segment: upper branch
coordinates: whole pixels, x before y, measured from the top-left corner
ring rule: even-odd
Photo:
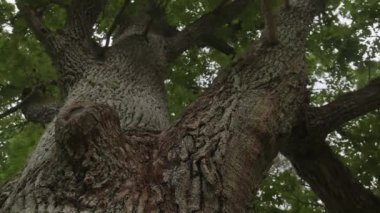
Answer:
[[[261,3],[262,10],[265,22],[265,29],[264,34],[265,32],[265,38],[268,44],[273,45],[277,43],[276,28],[276,26],[274,18],[272,9],[270,3],[270,1],[264,0],[262,0]]]
[[[93,32],[95,22],[96,22],[99,15],[103,10],[106,4],[106,0],[74,0],[68,9],[68,15],[66,24],[65,29],[73,36],[78,39],[83,39],[90,38]]]
[[[29,5],[28,4],[17,1],[16,4],[29,27],[33,32],[39,41],[45,45],[46,48],[47,46],[48,51],[51,51],[52,49],[55,37],[54,38],[54,33],[49,30],[43,23],[42,18],[42,13],[35,8],[33,8]]]
[[[327,105],[317,108],[312,109],[310,113],[311,117],[310,124],[313,128],[320,127],[326,134],[334,130],[344,123],[353,119],[361,115],[363,115],[373,110],[380,108],[380,77],[379,77],[369,82],[368,85],[363,88],[356,91],[347,93],[339,97],[335,100]]]
[[[226,0],[221,3],[216,9],[209,13],[203,16],[194,22],[176,35],[171,42],[168,55],[169,55],[169,58],[173,58],[189,48],[198,42],[201,37],[211,33],[216,29],[227,23],[233,19],[241,13],[245,9],[249,2],[249,0],[235,0],[230,3]]]
[[[28,25],[38,40],[46,47],[49,54],[54,58],[63,51],[65,51],[70,43],[77,47],[78,42],[82,43],[85,39],[90,39],[94,30],[94,25],[99,15],[103,10],[106,4],[106,0],[97,0],[93,1],[87,0],[82,1],[78,0],[74,0],[69,4],[63,1],[50,0],[49,4],[56,4],[64,8],[67,12],[67,16],[64,27],[58,31],[53,31],[48,28],[48,26],[44,25],[43,18],[44,12],[47,8],[47,5],[27,3],[19,0],[16,4]],[[91,42],[89,46],[86,42],[86,45],[94,49]]]
[[[110,40],[111,36],[117,27],[118,23],[119,22],[120,22],[124,12],[128,4],[132,2],[129,0],[125,0],[117,15],[115,17],[113,22],[108,31],[106,35],[106,42],[105,47],[108,47]]]

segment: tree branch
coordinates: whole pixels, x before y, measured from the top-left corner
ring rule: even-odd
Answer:
[[[132,35],[138,35],[143,37],[147,40],[152,39],[152,37],[148,36],[154,34],[159,36],[159,40],[163,40],[174,35],[178,32],[174,27],[170,26],[166,19],[164,11],[164,6],[158,1],[154,0],[150,0],[144,5],[137,8],[138,12],[128,13],[123,12],[123,20],[117,21],[118,31],[115,35],[113,46],[116,46],[119,42],[123,41],[127,38]],[[157,37],[155,38],[153,40],[157,41]]]
[[[201,37],[205,35],[210,34],[218,28],[232,20],[236,17],[245,9],[249,2],[249,0],[235,0],[230,3],[226,0],[221,3],[216,9],[209,13],[203,16],[197,20],[180,32],[170,41],[170,45],[168,53],[169,58],[174,58],[181,53],[197,43]]]
[[[276,25],[274,20],[274,16],[272,10],[272,6],[270,5],[270,1],[266,0],[261,0],[261,7],[265,22],[264,37],[264,39],[266,39],[267,44],[271,45],[275,45],[278,41],[276,34]]]
[[[223,39],[211,34],[207,35],[202,36],[201,41],[204,46],[208,46],[213,48],[227,55],[232,55],[233,57],[236,53],[233,47],[232,47],[225,41]]]
[[[51,97],[46,97],[41,94],[45,87],[50,84],[56,84],[56,81],[51,81],[39,84],[31,88],[27,92],[16,105],[1,113],[0,115],[0,119],[4,118],[12,114],[21,109],[27,120],[33,122],[46,124],[50,122],[54,118],[58,111],[60,107],[60,103],[55,100],[51,100]]]
[[[46,5],[31,4],[18,0],[16,3],[21,13],[28,24],[29,27],[33,32],[39,41],[44,44],[52,58],[65,49],[66,49],[69,43],[87,41],[83,46],[91,47],[89,49],[95,49],[91,43],[91,37],[94,29],[94,25],[99,15],[103,10],[106,4],[106,0],[98,0],[94,1],[86,0],[82,1],[78,0],[71,1],[71,4],[64,1],[54,0],[49,3],[58,5],[66,9],[68,15],[66,19],[65,26],[57,32],[53,32],[43,24],[42,16]]]
[[[51,122],[57,114],[61,106],[60,102],[53,99],[54,100],[47,100],[46,102],[39,100],[35,101],[31,101],[26,104],[21,108],[22,112],[27,120],[36,123],[47,124]]]
[[[52,32],[45,26],[44,25],[42,21],[42,14],[38,14],[40,13],[25,2],[16,1],[16,4],[29,27],[37,38],[40,41],[47,47],[48,51],[52,51],[54,40],[55,42],[55,37],[53,32]]]
[[[77,39],[86,39],[91,37],[94,29],[94,25],[99,15],[103,10],[106,4],[106,0],[73,0],[68,10],[68,15],[65,28],[64,30],[69,32],[69,34]]]
[[[357,117],[365,114],[373,110],[380,108],[380,77],[379,77],[369,82],[368,85],[363,88],[356,91],[347,93],[337,98],[332,102],[324,106],[317,108],[311,109],[309,116],[309,120],[310,126],[314,129],[318,129],[326,134],[336,129],[340,126],[346,122],[351,120]]]
[[[372,192],[364,188],[353,176],[348,169],[338,158],[325,141],[328,133],[336,129],[345,122],[355,118],[379,107],[380,105],[380,77],[373,80],[365,87],[354,92],[347,93],[339,97],[334,101],[326,105],[319,108],[315,108],[308,112],[307,119],[304,123],[294,129],[291,142],[286,144],[281,148],[281,152],[289,159],[300,177],[306,181],[325,204],[327,209],[331,212],[380,212],[380,198],[376,197]]]
[[[380,212],[380,199],[374,195],[368,190],[364,188],[361,184],[357,182],[348,169],[339,160],[324,140],[323,138],[315,138],[315,136],[310,136],[305,139],[298,140],[296,144],[282,149],[282,153],[289,159],[296,170],[299,176],[309,184],[313,190],[325,204],[327,209],[330,212],[338,213],[349,212]]]
[[[117,15],[116,15],[112,24],[109,29],[109,30],[106,35],[106,42],[105,47],[108,47],[109,45],[111,35],[112,35],[116,28],[118,24],[121,20],[123,14],[127,6],[131,1],[129,0],[125,0]]]
[[[25,105],[27,101],[31,98],[36,91],[36,87],[33,87],[31,90],[19,103],[5,111],[1,113],[0,114],[0,119],[4,118],[12,114],[18,110]]]

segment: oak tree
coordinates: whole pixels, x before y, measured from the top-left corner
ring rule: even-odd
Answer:
[[[258,190],[279,152],[288,159],[300,178],[307,183],[329,212],[380,212],[380,199],[360,182],[336,153],[334,140],[344,137],[358,149],[362,146],[355,142],[355,128],[364,120],[372,120],[367,128],[374,132],[372,155],[378,156],[379,125],[380,92],[379,63],[374,59],[379,46],[379,40],[374,38],[366,46],[361,39],[375,35],[380,7],[377,1],[357,1],[349,2],[313,0],[267,1],[233,0],[183,1],[151,0],[129,0],[117,1],[95,0],[17,0],[17,11],[12,4],[0,1],[4,11],[1,39],[2,55],[10,60],[3,63],[1,91],[3,138],[15,138],[20,125],[26,127],[19,138],[35,138],[45,129],[24,169],[1,187],[0,202],[2,212],[246,212],[268,210],[268,206],[261,204],[255,206],[258,194],[268,193]],[[314,91],[317,80],[325,79],[322,86],[330,86],[325,95]],[[344,24],[340,18],[349,13],[354,23]],[[369,181],[377,187],[379,180],[375,173]],[[4,153],[5,160],[12,152]]]

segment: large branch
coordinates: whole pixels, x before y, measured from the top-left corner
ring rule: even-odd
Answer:
[[[69,31],[71,35],[76,37],[78,39],[85,39],[91,37],[94,29],[94,25],[96,22],[100,13],[102,12],[106,4],[106,0],[74,0],[68,9],[68,15],[66,23],[65,30]]]
[[[278,42],[276,34],[276,26],[274,17],[272,9],[272,5],[270,5],[271,2],[267,0],[262,0],[261,3],[261,7],[265,22],[265,24],[264,37],[269,45],[273,45],[277,43]]]
[[[173,58],[197,43],[202,37],[206,35],[211,34],[217,29],[223,25],[228,23],[236,17],[245,9],[249,2],[249,0],[235,0],[228,4],[229,0],[225,0],[214,10],[210,13],[206,14],[194,22],[176,35],[172,40],[170,45],[169,58]]]
[[[146,40],[150,42],[157,43],[162,43],[164,38],[173,36],[177,31],[174,27],[170,26],[167,20],[164,12],[164,8],[158,0],[152,0],[148,1],[145,5],[134,8],[136,11],[132,13],[130,12],[126,12],[124,8],[131,3],[129,0],[126,0],[114,21],[107,36],[111,36],[112,32],[117,28],[119,29],[113,34],[114,38],[114,41],[112,46],[116,46],[116,44],[126,40],[130,36],[138,35],[142,37]]]
[[[340,126],[346,122],[351,120],[357,117],[365,114],[376,109],[380,108],[380,77],[379,77],[369,82],[369,84],[363,88],[356,91],[347,93],[339,97],[332,102],[324,106],[317,108],[311,110],[310,115],[310,119],[309,121],[312,128],[328,133],[336,129]]]
[[[67,67],[68,67],[67,63],[79,63],[74,61],[80,61],[82,62],[86,60],[83,56],[90,52],[97,56],[100,46],[91,39],[94,30],[94,26],[99,15],[103,10],[106,4],[106,0],[98,0],[94,1],[86,0],[85,1],[75,0],[71,1],[71,4],[66,4],[65,2],[52,0],[43,5],[39,3],[29,3],[19,0],[16,2],[21,14],[28,24],[28,26],[39,41],[46,47],[47,51],[53,60],[58,72],[61,72],[61,76],[67,77],[66,71],[62,71],[60,67]],[[45,24],[43,20],[44,13],[50,4],[56,4],[64,8],[67,12],[67,17],[65,21],[65,26],[58,30],[54,31],[50,29]],[[73,52],[77,52],[76,54],[82,57],[68,57],[67,54],[73,54]],[[57,68],[58,64],[62,66]]]
[[[47,124],[51,122],[57,114],[61,106],[61,102],[56,99],[51,97],[52,96],[37,96],[36,99],[33,98],[21,107],[21,110],[23,114],[28,121],[36,123]]]
[[[106,34],[106,42],[105,47],[108,47],[110,42],[111,36],[114,32],[118,25],[118,24],[121,20],[124,12],[128,4],[132,3],[131,2],[130,0],[124,0],[124,2],[119,11],[115,17],[113,22],[110,27],[107,33]]]
[[[332,212],[380,212],[380,199],[362,186],[353,176],[347,167],[340,162],[338,158],[325,141],[327,134],[337,128],[343,123],[355,118],[379,107],[380,105],[380,78],[376,78],[363,88],[356,91],[345,94],[339,97],[334,101],[322,107],[313,109],[309,112],[308,119],[300,126],[295,128],[292,142],[283,146],[281,151],[292,163],[300,177],[310,184],[311,188],[320,198],[325,204],[327,209]]]
[[[59,109],[61,104],[56,98],[49,94],[45,92],[45,87],[49,85],[55,85],[57,81],[53,81],[45,82],[46,83],[41,83],[31,88],[24,89],[22,97],[20,101],[16,104],[3,112],[0,113],[0,119],[4,118],[16,112],[21,109],[22,112],[27,120],[33,122],[46,124],[53,120]]]
[[[309,183],[312,189],[324,203],[328,211],[334,213],[357,212],[380,212],[380,199],[366,189],[353,177],[348,168],[344,166],[330,148],[324,141],[323,137],[319,138],[311,135],[308,139],[300,140],[298,142],[295,146],[288,146],[287,148],[282,150],[282,152],[291,162],[300,177],[304,180]]]

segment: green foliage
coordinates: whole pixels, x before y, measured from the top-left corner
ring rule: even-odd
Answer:
[[[277,170],[272,172],[270,176],[265,179],[260,190],[258,194],[258,203],[256,207],[257,212],[280,212],[303,213],[319,213],[323,212],[323,206],[314,194],[306,184],[297,178],[297,177],[292,170],[285,170],[281,171]]]
[[[380,172],[378,168],[380,168],[380,111],[377,110],[362,117],[352,121],[341,129],[330,135],[329,140],[332,146],[340,156],[342,161],[350,168],[352,172],[361,183],[378,195],[380,195],[380,187],[379,182]]]
[[[379,0],[365,0],[345,1],[331,0],[326,7],[326,11],[316,18],[308,39],[306,56],[310,80],[311,104],[315,106],[324,105],[342,93],[363,87],[373,78],[380,75],[379,49],[380,45],[379,31],[380,15]],[[0,0],[0,112],[5,111],[19,102],[23,90],[39,83],[54,79],[56,75],[50,61],[44,49],[27,28],[26,24],[17,12],[14,5]],[[350,122],[338,131],[331,134],[328,139],[335,151],[362,183],[376,193],[380,194],[379,180],[380,174],[380,111],[376,111]],[[173,119],[178,117],[183,111],[212,81],[220,68],[228,65],[234,59],[213,49],[195,47],[185,52],[173,65],[165,81],[169,102],[169,109]],[[271,172],[263,183],[257,197],[257,212],[298,212],[302,213],[313,212],[324,212],[322,204],[306,184],[299,179],[294,172],[285,165]],[[43,127],[26,122],[18,112],[0,120],[0,183],[8,179],[23,167],[25,160],[43,131]],[[235,48],[238,56],[244,53],[250,44],[259,37],[259,32],[264,26],[260,10],[259,1],[252,1],[240,16],[217,31],[217,35]],[[164,9],[170,24],[180,30],[201,16],[217,7],[223,0],[194,1],[190,0],[160,0],[160,4]],[[44,22],[52,31],[63,27],[66,14],[62,8],[48,0],[26,0],[35,7],[45,6]],[[96,38],[100,43],[108,31],[125,0],[110,1],[96,25]],[[133,1],[127,8],[126,14],[132,14],[147,1],[142,1]],[[275,11],[280,7],[283,1],[277,0],[273,3]],[[55,95],[57,88],[49,88]]]
[[[187,106],[206,88],[215,77],[220,64],[227,64],[230,60],[230,58],[217,52],[211,50],[206,48],[200,50],[196,49],[191,49],[185,52],[174,64],[166,82],[166,87],[169,100],[169,110],[173,118],[178,117],[184,109]]]
[[[340,94],[363,87],[374,77],[380,76],[379,61],[379,55],[375,54],[379,52],[380,43],[379,32],[373,33],[378,26],[380,5],[377,1],[333,1],[328,1],[332,4],[326,6],[328,10],[316,19],[311,33],[308,39],[307,54],[308,68],[311,80],[310,85],[312,105],[321,106],[331,101]],[[350,168],[352,172],[363,185],[379,195],[380,193],[379,176],[380,160],[379,156],[380,150],[380,126],[380,114],[378,110],[367,115],[350,122],[337,132],[330,134],[328,141],[344,163]],[[280,212],[286,208],[286,212],[324,212],[323,208],[319,203],[317,198],[305,184],[291,171],[285,170],[284,172],[278,171],[271,174],[263,183],[258,198],[259,202],[257,208],[258,212]]]
[[[5,0],[1,0],[0,3],[0,12],[1,10],[0,17],[0,22],[2,25],[8,21],[12,16],[12,12],[15,10],[15,6],[13,4],[7,3]]]
[[[1,183],[7,180],[18,172],[23,168],[25,162],[28,157],[29,153],[33,150],[36,143],[40,137],[43,132],[44,128],[38,125],[34,124],[29,124],[25,125],[12,123],[16,121],[6,120],[1,120],[0,124],[4,128],[0,132],[0,183]],[[22,127],[16,130],[17,126],[21,126]]]
[[[56,78],[56,74],[52,66],[49,58],[46,54],[44,49],[40,44],[28,30],[24,21],[16,13],[15,6],[4,1],[0,1],[0,7],[2,16],[0,18],[1,23],[0,36],[0,112],[3,112],[15,106],[20,100],[24,89],[31,88],[37,84],[51,80]],[[16,113],[0,120],[0,184],[2,183],[20,170],[24,164],[29,152],[31,152],[43,130],[40,126],[28,123],[24,119],[20,113]],[[49,88],[53,93],[57,93],[55,88]]]
[[[110,26],[111,26],[114,21],[116,14],[118,14],[120,9],[121,8],[122,8],[124,0],[115,0],[108,4],[107,5],[97,25],[97,26],[96,30],[97,34],[104,34],[109,31]]]
[[[43,19],[44,24],[47,26],[53,31],[57,30],[63,27],[65,23],[66,15],[66,10],[54,4],[48,4],[48,6],[45,10],[44,14]]]

